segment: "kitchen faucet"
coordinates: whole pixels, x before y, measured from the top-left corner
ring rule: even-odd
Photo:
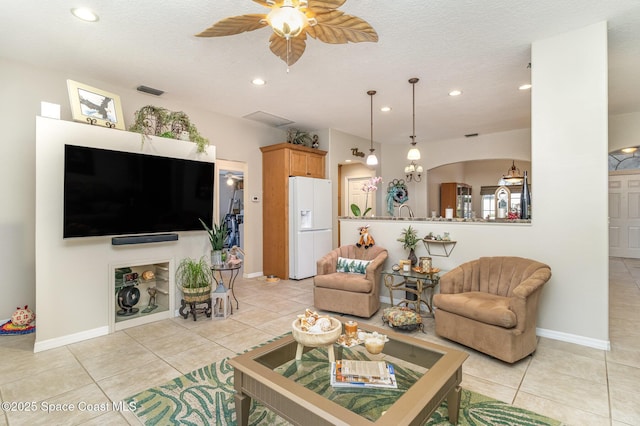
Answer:
[[[401,204],[398,209],[398,217],[402,217],[401,216],[402,209],[406,207],[408,210],[410,219],[411,218],[415,217],[414,216],[413,212],[409,205],[403,204]]]

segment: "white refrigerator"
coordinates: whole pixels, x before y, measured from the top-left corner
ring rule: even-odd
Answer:
[[[316,261],[332,250],[332,211],[331,180],[302,177],[289,177],[289,277],[297,280],[315,276],[317,271]]]

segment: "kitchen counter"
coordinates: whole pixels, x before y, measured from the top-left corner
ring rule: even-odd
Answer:
[[[390,221],[397,222],[395,221],[412,222],[429,222],[441,224],[485,224],[514,225],[531,224],[531,219],[518,219],[512,220],[504,219],[490,220],[478,218],[474,219],[462,219],[460,218],[452,219],[424,217],[403,217],[381,216],[355,217],[349,216],[337,218],[340,220],[356,220],[360,221],[364,220],[369,221],[375,220],[376,221]]]

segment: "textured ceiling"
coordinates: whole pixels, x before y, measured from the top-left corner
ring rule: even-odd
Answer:
[[[135,88],[141,84],[166,91],[163,98],[197,105],[238,118],[259,111],[295,122],[292,126],[307,130],[332,128],[369,139],[370,101],[366,91],[375,89],[374,106],[390,105],[391,113],[375,112],[374,139],[382,143],[408,143],[411,132],[411,77],[421,78],[416,87],[416,131],[418,143],[457,137],[470,133],[488,133],[530,126],[530,93],[516,90],[520,84],[530,82],[530,43],[605,20],[609,21],[610,113],[615,114],[640,110],[640,3],[636,0],[486,0],[482,1],[410,0],[349,0],[339,9],[367,20],[378,32],[379,42],[331,46],[310,38],[304,56],[286,72],[286,65],[268,50],[269,28],[223,38],[196,38],[196,34],[224,17],[267,10],[251,0],[218,1],[204,0],[175,1],[161,0],[62,1],[4,0],[0,22],[0,56],[65,71],[70,75],[85,75],[123,87]],[[91,6],[100,16],[99,22],[91,24],[76,20],[69,12],[70,6]],[[258,75],[268,81],[264,87],[255,87],[249,82]],[[462,89],[464,95],[453,98],[446,94],[453,89]]]

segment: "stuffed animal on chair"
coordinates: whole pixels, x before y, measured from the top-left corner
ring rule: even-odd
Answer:
[[[356,243],[357,248],[358,247],[362,247],[363,245],[365,249],[366,249],[374,245],[375,241],[368,231],[370,225],[366,225],[358,228],[360,236],[358,243]]]

